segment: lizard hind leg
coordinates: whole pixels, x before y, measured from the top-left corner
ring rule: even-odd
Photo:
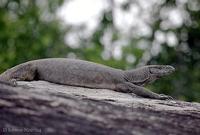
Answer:
[[[26,64],[20,65],[13,68],[14,71],[11,73],[11,78],[10,80],[16,83],[16,81],[31,81],[35,79],[36,77],[36,73],[37,73],[35,65],[34,67],[33,64],[29,63]]]

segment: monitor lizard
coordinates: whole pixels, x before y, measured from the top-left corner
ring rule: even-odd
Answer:
[[[139,96],[147,98],[158,99],[164,100],[167,99],[172,99],[172,97],[162,94],[157,94],[143,87],[143,86],[152,82],[159,78],[170,74],[176,70],[173,67],[168,65],[149,65],[134,69],[130,70],[124,70],[118,69],[103,65],[87,61],[81,60],[72,59],[64,58],[49,58],[45,59],[42,59],[30,61],[23,63],[12,68],[7,70],[0,75],[0,81],[2,81],[10,84],[16,86],[18,81],[23,81],[42,80],[54,83],[65,85],[77,86],[84,87],[99,89],[109,89],[120,92],[129,93],[133,93]]]

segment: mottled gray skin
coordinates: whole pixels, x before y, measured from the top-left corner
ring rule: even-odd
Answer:
[[[164,65],[154,65],[146,66],[132,70],[122,71],[124,70],[117,69],[87,61],[71,59],[63,58],[50,58],[48,59],[43,59],[31,61],[18,65],[6,71],[0,75],[0,81],[6,82],[16,86],[16,81],[22,81],[43,80],[48,81],[54,83],[68,85],[85,87],[92,88],[101,89],[99,88],[109,89],[121,92],[130,93],[134,93],[139,96],[156,99],[170,99],[172,97],[161,94],[157,94],[150,91],[141,86],[150,83],[159,78],[168,75],[176,70],[172,66]]]

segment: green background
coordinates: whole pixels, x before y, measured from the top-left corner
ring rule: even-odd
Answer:
[[[113,23],[113,9],[111,8],[102,12],[102,16],[99,21],[99,25],[89,39],[79,37],[79,47],[77,48],[70,47],[65,41],[65,37],[75,26],[67,25],[63,25],[62,21],[56,17],[56,10],[63,4],[63,0],[52,0],[46,1],[42,8],[39,6],[38,1],[18,0],[2,0],[0,3],[0,73],[13,66],[26,61],[35,59],[51,57],[63,57],[76,56],[76,58],[83,59],[107,65],[115,68],[128,69],[134,68],[141,65],[142,57],[145,52],[151,51],[149,50],[142,49],[136,44],[143,40],[147,41],[151,50],[153,42],[155,38],[155,33],[159,30],[165,33],[172,32],[177,36],[178,42],[176,46],[170,46],[166,43],[162,43],[162,51],[156,55],[150,55],[150,57],[145,64],[168,64],[172,65],[176,68],[176,72],[170,76],[157,81],[151,85],[147,86],[154,91],[160,93],[168,94],[178,99],[189,101],[195,101],[200,102],[200,12],[198,8],[191,8],[191,4],[196,7],[200,7],[200,3],[198,0],[186,1],[184,7],[190,17],[189,23],[184,23],[179,27],[172,27],[164,30],[160,27],[163,18],[159,18],[158,15],[162,9],[171,7],[175,8],[179,6],[176,1],[173,0],[169,1],[167,0],[155,8],[155,11],[153,12],[154,20],[151,24],[152,35],[147,37],[143,36],[135,37],[127,37],[129,42],[121,48],[123,53],[121,59],[116,59],[112,56],[108,59],[103,59],[102,54],[104,46],[100,40],[108,29],[112,29],[112,42],[117,41],[122,36]],[[125,11],[129,10],[131,2],[126,2],[120,7]],[[128,55],[135,55],[135,63],[129,63],[126,59]],[[45,20],[44,15],[50,17]],[[77,27],[77,29],[82,29],[82,27]]]

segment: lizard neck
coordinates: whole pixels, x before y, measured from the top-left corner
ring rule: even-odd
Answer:
[[[149,77],[149,72],[148,70],[139,68],[140,69],[129,70],[125,71],[125,80],[134,84],[139,85],[143,85],[149,82],[150,76]]]

